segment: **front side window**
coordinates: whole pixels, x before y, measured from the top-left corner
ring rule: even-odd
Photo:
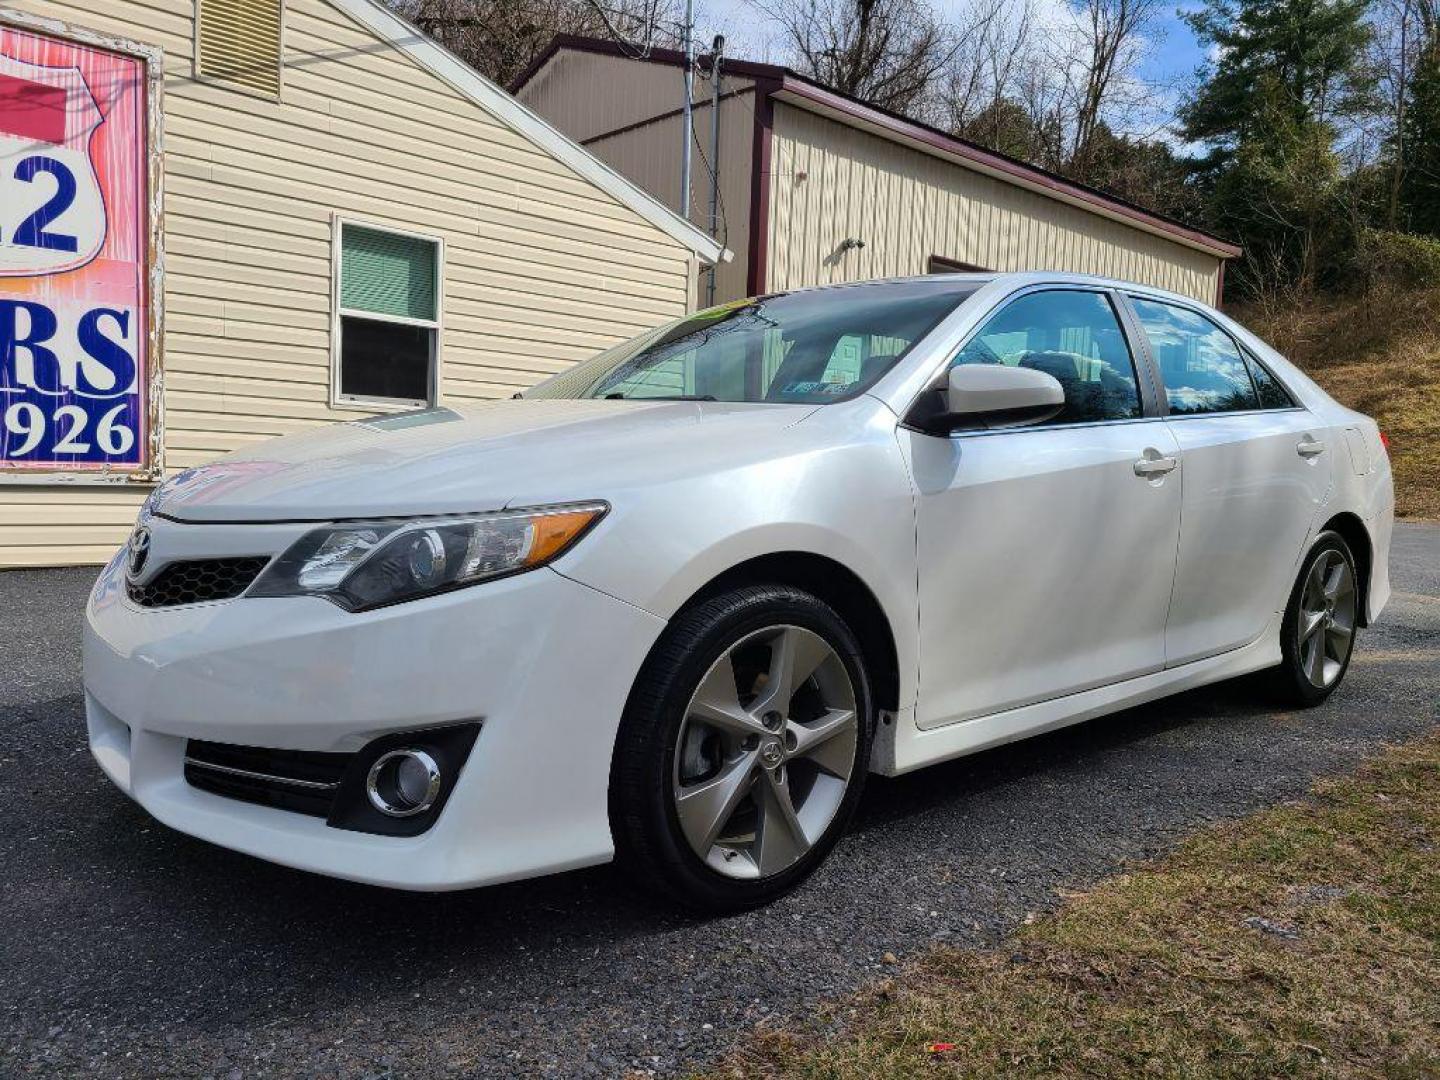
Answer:
[[[382,402],[409,405],[428,405],[432,399],[438,350],[438,316],[440,269],[440,242],[342,222],[339,249],[338,398],[343,401]]]
[[[1203,414],[1257,409],[1260,405],[1245,360],[1229,335],[1199,313],[1168,303],[1132,297],[1132,301],[1156,359],[1165,386],[1170,413],[1180,415]]]
[[[823,404],[852,397],[866,390],[945,317],[976,290],[977,285],[936,280],[857,285],[747,299],[703,311],[658,328],[604,352],[525,392],[525,397],[549,398],[654,399]]]
[[[1114,308],[1108,296],[1092,291],[1050,290],[1024,295],[998,312],[963,346],[951,364],[1001,364],[1038,369],[1055,377],[1065,390],[1065,408],[1047,423],[1078,423],[1137,418],[1143,413],[1134,363]]]

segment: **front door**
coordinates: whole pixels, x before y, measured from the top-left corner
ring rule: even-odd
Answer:
[[[1072,693],[1163,669],[1165,623],[1173,580],[1180,516],[1182,458],[1175,438],[1148,398],[1116,311],[1117,298],[1103,290],[1066,288],[1026,292],[1001,309],[959,350],[953,364],[1000,363],[1040,368],[1060,380],[1066,391],[1066,409],[1046,425],[935,437],[901,429],[916,484],[920,607],[919,726],[930,728]]]
[[[1271,373],[1203,313],[1176,303],[1130,297],[1155,358],[1169,406],[1169,422],[1184,461],[1182,521],[1175,586],[1166,635],[1167,664],[1172,667],[1243,646],[1259,637],[1286,603],[1306,539],[1329,490],[1334,447],[1328,447],[1329,430],[1296,404]]]

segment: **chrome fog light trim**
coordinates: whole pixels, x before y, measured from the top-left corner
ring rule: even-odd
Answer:
[[[367,796],[372,806],[385,815],[397,818],[411,817],[425,812],[433,806],[442,786],[441,770],[433,757],[423,750],[408,748],[388,752],[380,756],[370,768],[366,782]]]

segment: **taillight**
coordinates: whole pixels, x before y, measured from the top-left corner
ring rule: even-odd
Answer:
[[[1390,441],[1387,435],[1381,430],[1379,433],[1379,438],[1383,449],[1388,454],[1390,447]]]

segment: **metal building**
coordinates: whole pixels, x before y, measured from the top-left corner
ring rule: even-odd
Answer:
[[[1225,261],[1241,249],[1215,236],[836,92],[781,66],[724,59],[720,71],[718,176],[721,239],[737,258],[716,271],[715,298],[720,301],[791,287],[947,269],[1050,269],[1099,274],[1152,284],[1212,302],[1222,293]],[[682,57],[678,52],[655,48],[639,59],[612,42],[562,35],[511,87],[518,98],[576,141],[672,207],[680,205]],[[703,77],[696,80],[691,220],[708,228],[713,86]],[[709,57],[700,57],[698,70],[709,72]]]

